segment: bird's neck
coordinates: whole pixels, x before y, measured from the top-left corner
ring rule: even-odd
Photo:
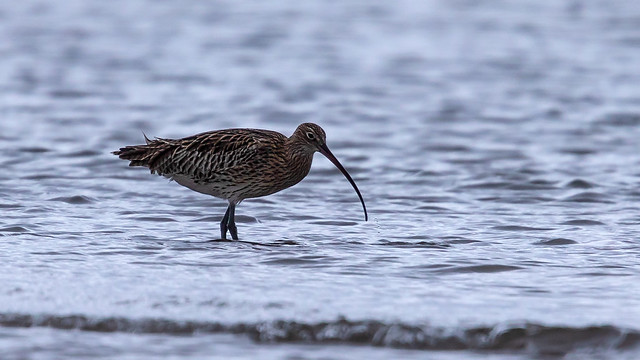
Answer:
[[[311,167],[314,151],[310,149],[308,145],[293,138],[288,138],[289,143],[287,147],[288,151],[287,158],[288,156],[288,171],[290,175],[295,182],[294,184],[302,180],[308,173]]]

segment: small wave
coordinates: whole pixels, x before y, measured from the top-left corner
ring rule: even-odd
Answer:
[[[58,197],[50,199],[48,200],[53,201],[65,202],[65,203],[77,205],[88,204],[95,202],[95,199],[91,198],[87,196],[80,195],[76,195],[74,196],[62,197]]]
[[[516,266],[494,264],[490,264],[488,265],[459,266],[453,267],[445,268],[438,270],[438,272],[445,273],[490,273],[510,271],[519,270],[523,268]]]
[[[509,182],[480,182],[482,183],[477,183],[461,186],[458,188],[463,189],[503,189],[507,188],[512,184]]]
[[[15,203],[0,203],[0,209],[17,209],[23,207],[22,205]]]
[[[100,151],[85,149],[86,150],[82,150],[70,152],[63,155],[62,154],[63,157],[74,158],[78,158],[89,157],[98,156],[102,154]]]
[[[583,147],[564,147],[566,148],[562,148],[558,149],[559,152],[574,155],[588,155],[596,153],[597,151],[596,149]]]
[[[565,185],[565,187],[569,188],[573,188],[586,189],[594,187],[595,185],[587,181],[580,179],[575,179]]]
[[[179,335],[224,333],[246,335],[256,342],[269,343],[343,344],[376,346],[424,350],[468,350],[525,352],[548,355],[562,355],[587,349],[626,350],[640,347],[640,331],[606,325],[583,327],[553,327],[530,323],[501,324],[491,327],[447,328],[396,323],[387,323],[373,320],[361,321],[350,321],[344,318],[328,322],[308,323],[280,320],[269,322],[228,324],[202,321],[177,321],[165,319],[133,319],[117,317],[95,318],[79,315],[39,315],[8,313],[0,313],[0,326],[11,327],[48,327],[64,330],[77,330],[103,332],[125,332]]]
[[[43,153],[51,151],[50,149],[42,147],[35,146],[33,147],[26,147],[20,148],[17,150],[21,152],[32,153]]]
[[[555,239],[544,240],[534,243],[534,245],[565,245],[576,244],[578,243],[574,240],[562,238],[553,238]]]
[[[138,217],[132,218],[138,221],[153,222],[175,222],[176,220],[172,218],[160,216],[140,216],[142,217]]]
[[[58,89],[49,92],[49,96],[53,98],[68,99],[75,99],[84,98],[92,96],[97,95],[97,94],[87,91],[71,89]]]
[[[477,183],[466,185],[459,187],[459,189],[501,189],[519,191],[542,190],[553,190],[557,188],[552,183],[536,181],[524,182],[510,182],[504,181],[502,182],[485,182]]]
[[[261,261],[262,264],[273,265],[314,265],[322,262],[317,259],[301,258],[284,258],[282,259],[273,259]]]
[[[591,203],[614,203],[610,200],[603,194],[595,192],[583,192],[566,198],[562,201],[568,202]]]
[[[532,227],[513,225],[505,225],[503,226],[494,226],[492,229],[504,231],[513,231],[517,232],[528,231],[544,231],[553,230],[553,228],[544,228]]]
[[[19,233],[25,233],[30,232],[29,229],[26,228],[21,226],[10,226],[6,227],[0,228],[0,232]]]
[[[477,199],[481,201],[491,202],[513,204],[535,204],[545,202],[550,202],[555,200],[549,197],[535,196],[520,196],[498,197],[485,197]]]
[[[640,114],[633,112],[616,112],[607,114],[597,121],[598,124],[611,126],[618,127],[629,127],[636,126],[640,125]]]
[[[426,146],[425,145],[424,149],[431,152],[446,152],[444,153],[453,152],[470,152],[471,150],[472,149],[467,146],[463,145],[445,144],[434,144]]]
[[[353,226],[358,224],[357,222],[349,221],[328,220],[322,220],[320,221],[314,221],[310,223],[313,224],[320,225],[341,226]]]
[[[438,206],[432,206],[424,205],[426,206],[421,206],[417,207],[417,210],[423,210],[423,212],[434,213],[452,213],[453,211],[447,208]]]
[[[198,84],[207,85],[211,83],[211,79],[206,76],[195,74],[153,74],[149,79],[150,81],[158,83],[164,83],[187,84]]]
[[[419,241],[415,242],[407,241],[397,241],[381,240],[380,245],[397,247],[406,248],[428,248],[443,249],[448,248],[452,245],[446,243],[442,243],[430,241]]]
[[[601,225],[605,225],[605,224],[599,221],[586,219],[575,219],[577,220],[572,220],[561,223],[561,225],[573,225],[590,226]]]

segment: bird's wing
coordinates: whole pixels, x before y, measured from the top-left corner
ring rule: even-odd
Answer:
[[[229,175],[239,168],[245,166],[255,160],[259,155],[269,151],[280,142],[284,141],[286,137],[280,133],[264,130],[242,129],[233,129],[208,132],[176,140],[159,138],[152,140],[147,146],[151,152],[146,165],[151,171],[166,176],[179,175],[186,175],[196,181],[214,181],[217,176]]]

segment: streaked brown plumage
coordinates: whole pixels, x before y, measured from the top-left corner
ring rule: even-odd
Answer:
[[[294,185],[301,181],[309,172],[314,154],[317,150],[330,159],[343,173],[352,185],[359,197],[367,220],[367,214],[364,201],[354,181],[326,146],[326,134],[320,126],[310,123],[302,123],[289,138],[277,132],[257,129],[232,129],[212,131],[176,140],[159,138],[152,140],[145,137],[146,145],[126,146],[112,153],[130,162],[129,166],[141,166],[148,167],[152,173],[167,177],[195,191],[228,200],[229,206],[221,223],[221,235],[224,240],[228,229],[234,241],[238,239],[234,218],[236,205],[245,199],[269,195]]]

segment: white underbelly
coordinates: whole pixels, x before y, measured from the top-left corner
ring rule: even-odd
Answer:
[[[229,199],[229,189],[225,189],[219,186],[214,183],[210,183],[196,182],[189,177],[182,175],[175,175],[169,178],[179,184],[197,192],[205,194],[224,199]]]

